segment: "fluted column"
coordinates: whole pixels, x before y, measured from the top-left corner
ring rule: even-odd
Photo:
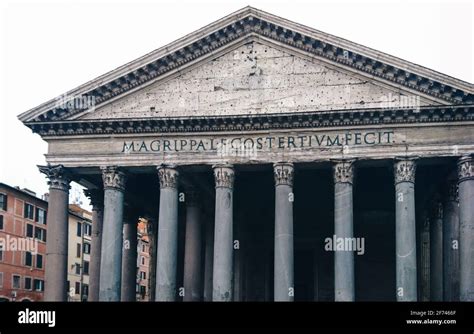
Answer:
[[[213,165],[215,180],[216,195],[215,212],[214,254],[213,267],[213,301],[232,301],[233,257],[233,198],[234,170],[232,165]]]
[[[460,228],[460,301],[474,301],[474,156],[463,156],[458,162],[459,192],[459,206]]]
[[[430,277],[431,301],[443,301],[443,227],[443,209],[442,204],[438,199],[434,202],[432,222],[430,226],[430,269],[431,273]]]
[[[137,232],[138,214],[134,212],[134,210],[130,208],[126,213],[123,226],[123,242],[122,271],[121,294],[121,301],[136,301],[137,268]]]
[[[335,194],[334,209],[334,217],[335,221],[334,230],[336,238],[354,238],[353,227],[353,160],[343,160],[335,163],[333,167],[334,177],[334,190]],[[335,301],[355,301],[354,269],[354,251],[349,249],[341,250],[334,249],[335,273]]]
[[[104,186],[104,207],[103,224],[102,245],[100,269],[99,301],[120,301],[121,293],[121,280],[122,252],[123,204],[126,178],[124,173],[117,167],[110,167],[101,167]]]
[[[70,178],[65,169],[62,165],[52,166],[38,166],[41,173],[43,173],[48,177],[49,195],[47,216],[48,228],[48,235],[46,247],[45,280],[45,284],[44,301],[66,301],[67,295],[66,287],[67,277],[67,262],[68,240],[68,199]]]
[[[188,185],[185,195],[186,211],[185,249],[184,268],[184,292],[183,301],[201,301],[203,297],[203,271],[201,258],[202,240],[201,213],[196,189]]]
[[[443,231],[443,265],[444,275],[443,279],[444,287],[444,301],[459,301],[459,215],[458,188],[457,178],[456,179],[448,181],[446,200],[444,204]]]
[[[395,182],[396,236],[396,295],[398,301],[417,301],[417,296],[416,238],[415,213],[415,182],[416,164],[414,160],[406,159],[400,159],[394,163]]]
[[[90,203],[92,207],[92,225],[91,248],[90,260],[89,279],[89,290],[88,301],[99,301],[99,295],[100,268],[101,256],[102,231],[103,221],[103,201],[104,197],[102,189],[89,189],[84,191],[85,195],[90,198]]]
[[[294,169],[292,163],[274,163],[275,196],[275,229],[274,252],[274,301],[294,301],[294,271],[293,216],[293,199],[291,195],[293,191],[293,185]]]
[[[176,295],[177,250],[178,232],[178,186],[179,172],[172,166],[162,166],[157,167],[160,185],[160,196],[158,230],[157,258],[156,275],[156,286],[155,297],[156,301],[175,301]]]

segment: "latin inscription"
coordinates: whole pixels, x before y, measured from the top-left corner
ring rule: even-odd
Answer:
[[[339,147],[388,145],[394,143],[394,131],[369,131],[367,132],[348,132],[337,134],[321,134],[292,136],[288,135],[282,136],[238,137],[222,138],[184,139],[155,139],[135,141],[123,141],[122,153],[141,153],[164,152],[197,151],[195,152],[215,151],[217,152],[226,146],[235,149],[244,147],[247,149],[260,151],[273,150],[292,150],[310,148],[324,148]]]

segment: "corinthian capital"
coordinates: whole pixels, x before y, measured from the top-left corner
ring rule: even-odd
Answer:
[[[84,189],[84,195],[90,199],[90,203],[93,208],[93,210],[98,210],[102,209],[103,205],[103,201],[104,197],[102,189]]]
[[[458,171],[459,183],[467,180],[471,180],[474,179],[474,156],[470,155],[472,156],[465,156],[459,159],[458,164]]]
[[[48,184],[51,189],[56,189],[68,192],[67,191],[71,188],[69,184],[71,180],[70,176],[66,169],[61,165],[56,165],[54,166],[49,165],[45,166],[38,166],[41,173],[45,174],[48,179]]]
[[[353,168],[354,160],[339,160],[341,161],[336,161],[334,165],[333,164],[334,183],[348,183],[352,184],[353,182]]]
[[[234,169],[232,165],[222,164],[218,164],[220,165],[215,165],[213,166],[215,181],[215,186],[216,188],[220,187],[233,188],[235,173],[234,174]]]
[[[394,166],[395,168],[395,184],[397,184],[403,182],[408,182],[415,183],[416,163],[414,159],[402,159],[397,161],[396,161]]]
[[[292,187],[293,185],[294,174],[294,170],[293,163],[288,163],[280,162],[274,164],[274,174],[275,184],[276,186],[281,185],[288,185]]]
[[[162,165],[157,167],[158,174],[159,178],[160,186],[161,189],[168,188],[178,188],[179,173],[177,169],[172,166]]]
[[[123,191],[125,190],[126,175],[118,167],[114,166],[109,166],[105,167],[101,167],[102,172],[102,176],[104,185],[104,189],[113,189]]]

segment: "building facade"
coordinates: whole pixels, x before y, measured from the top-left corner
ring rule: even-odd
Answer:
[[[36,194],[26,189],[21,189],[0,183],[0,301],[43,301],[47,232],[47,202],[37,197]]]
[[[69,204],[69,217],[68,222],[69,226],[68,241],[68,273],[67,277],[68,285],[68,301],[88,301],[90,261],[91,247],[92,226],[91,222],[92,218],[92,214],[88,211],[75,204]]]
[[[65,300],[67,241],[56,237],[65,235],[69,181],[75,180],[87,188],[93,207],[91,280],[100,282],[89,290],[93,300],[113,301],[134,299],[136,253],[125,250],[123,241],[136,240],[136,222],[139,216],[151,218],[151,264],[155,289],[149,293],[158,301],[330,300],[335,301],[374,300],[474,300],[474,209],[472,198],[474,191],[474,85],[253,8],[247,7],[178,40],[20,115],[20,120],[48,142],[47,165],[39,168],[50,181],[49,235],[45,298],[49,300]]]
[[[151,301],[150,294],[150,258],[150,245],[147,227],[148,224],[146,220],[140,219],[137,229],[138,229],[137,238],[137,250],[138,254],[137,259],[137,272],[136,301]]]

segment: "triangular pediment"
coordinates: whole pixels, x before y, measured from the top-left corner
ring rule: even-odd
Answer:
[[[436,72],[348,41],[295,23],[250,7],[247,7],[161,48],[24,113],[18,117],[27,124],[87,119],[104,119],[222,115],[301,112],[322,110],[399,107],[399,103],[418,103],[422,105],[453,105],[474,103],[474,89],[472,84]]]
[[[366,108],[410,107],[424,105],[440,105],[436,100],[417,96],[395,85],[388,85],[356,72],[352,72],[317,59],[293,53],[291,49],[260,41],[255,38],[227,51],[218,57],[206,60],[165,80],[161,80],[115,100],[101,107],[77,115],[74,119],[129,119],[161,117],[255,115],[335,110],[346,110]]]

